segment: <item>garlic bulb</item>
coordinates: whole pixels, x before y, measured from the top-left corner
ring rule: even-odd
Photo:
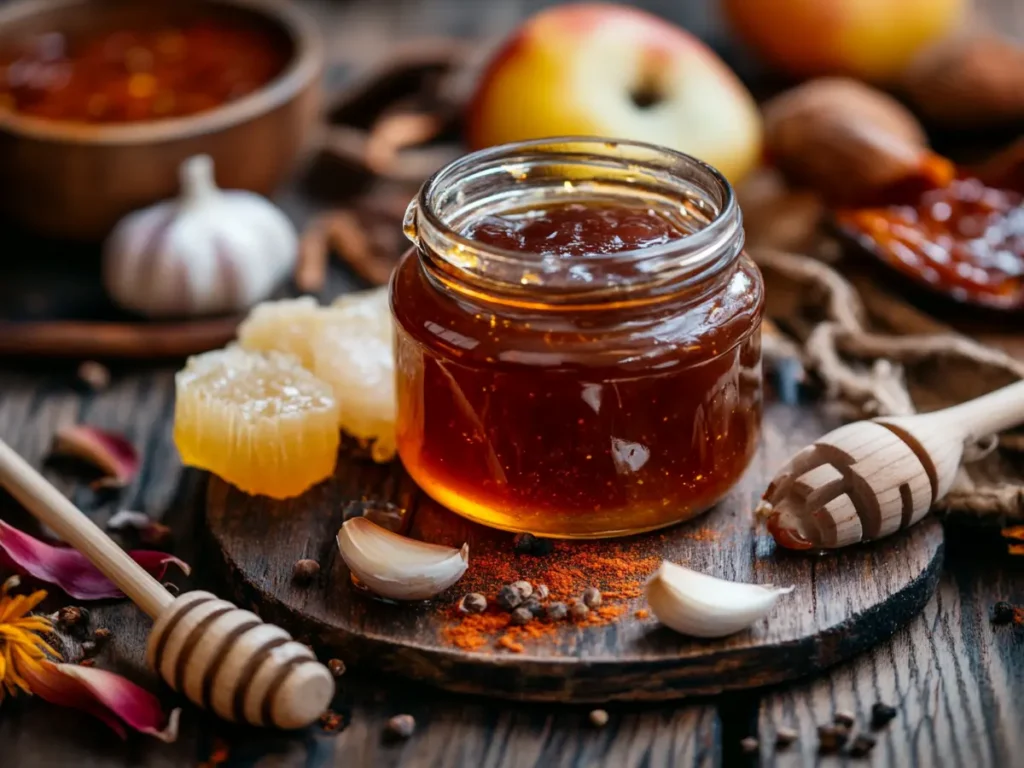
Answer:
[[[780,595],[790,593],[794,587],[780,588],[722,580],[666,561],[652,577],[646,586],[646,598],[651,609],[660,622],[680,633],[697,637],[710,638],[726,636],[748,627],[768,614]]]
[[[469,552],[468,543],[457,549],[423,542],[394,533],[360,516],[346,521],[336,536],[340,553],[354,576],[371,591],[380,596],[396,600],[423,600],[435,596],[457,582],[467,570]]]
[[[116,304],[149,317],[205,315],[240,311],[267,297],[295,265],[298,239],[293,225],[277,207],[257,194],[240,190],[222,191],[214,184],[212,160],[204,154],[187,159],[180,168],[181,194],[178,200],[167,201],[132,213],[119,222],[104,246],[104,285]]]

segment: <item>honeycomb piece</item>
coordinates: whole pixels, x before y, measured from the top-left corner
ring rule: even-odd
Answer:
[[[254,307],[238,329],[238,340],[243,348],[256,351],[278,351],[296,355],[304,367],[311,369],[313,364],[312,339],[323,309],[313,297],[306,296],[301,298],[263,302]]]
[[[361,440],[372,443],[371,454],[377,462],[386,462],[393,458],[396,451],[395,435],[396,411],[394,345],[394,329],[386,287],[343,296],[330,307],[324,310],[322,320],[313,338],[313,371],[317,376],[330,384],[341,407],[340,426],[344,431]]]
[[[277,352],[253,352],[234,345],[190,358],[185,368],[176,375],[176,397],[174,439],[184,464],[209,470],[247,493],[280,498],[294,497],[333,474],[339,445],[338,406],[330,386],[302,367],[297,357]]]

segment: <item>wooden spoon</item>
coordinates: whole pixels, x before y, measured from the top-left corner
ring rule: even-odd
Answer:
[[[311,725],[326,709],[335,691],[333,677],[308,647],[293,640],[287,632],[207,592],[193,591],[175,597],[12,449],[0,439],[0,483],[38,519],[71,544],[155,621],[147,646],[147,660],[172,688],[227,720],[290,729]]]
[[[1019,382],[962,404],[931,413],[900,417],[885,417],[848,424],[823,436],[791,458],[767,488],[763,499],[770,508],[768,527],[777,543],[787,548],[800,549],[837,548],[865,540],[881,538],[919,521],[950,488],[964,455],[965,446],[1024,421],[1024,382]]]

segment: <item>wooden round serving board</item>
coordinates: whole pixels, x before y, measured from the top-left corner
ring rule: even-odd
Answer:
[[[516,699],[579,702],[662,700],[772,684],[822,670],[885,639],[920,610],[934,592],[941,566],[944,531],[932,518],[889,539],[822,556],[777,551],[770,536],[753,523],[753,510],[768,479],[790,454],[827,430],[829,426],[808,410],[773,403],[766,411],[762,447],[742,482],[721,504],[696,521],[653,534],[589,544],[560,543],[554,556],[515,555],[510,535],[465,522],[420,494],[398,465],[380,466],[343,454],[335,477],[288,503],[247,496],[214,477],[209,488],[207,518],[209,531],[227,569],[227,580],[239,602],[349,664],[400,674],[450,690]],[[453,605],[461,593],[458,585],[431,603],[397,605],[375,600],[353,586],[334,542],[346,501],[363,498],[393,500],[406,509],[409,535],[449,544],[470,543],[470,573],[477,584],[493,558],[474,564],[473,551],[507,552],[504,564],[527,579],[551,557],[572,558],[566,547],[581,546],[649,564],[657,555],[724,578],[797,587],[793,593],[781,599],[771,615],[750,630],[721,640],[699,641],[677,635],[650,618],[636,618],[644,598],[631,599],[618,621],[602,627],[561,624],[553,635],[526,643],[522,653],[503,652],[490,643],[477,650],[462,650],[445,641],[445,628],[453,625]],[[302,558],[318,559],[322,569],[318,583],[304,588],[292,583],[293,563]],[[507,577],[493,579],[495,591]]]

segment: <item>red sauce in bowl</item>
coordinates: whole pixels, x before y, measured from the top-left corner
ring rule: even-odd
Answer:
[[[120,29],[75,39],[57,31],[36,36],[26,43],[0,54],[0,109],[31,116],[59,121],[98,123],[127,123],[186,116],[205,112],[258,90],[283,71],[289,56],[279,40],[266,31],[207,19],[189,23],[142,29]]]

